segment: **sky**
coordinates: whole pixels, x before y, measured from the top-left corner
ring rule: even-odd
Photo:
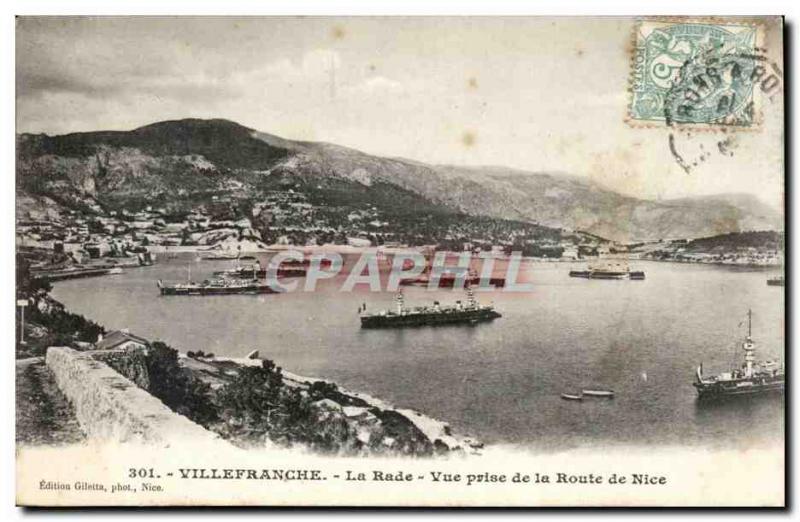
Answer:
[[[332,142],[374,154],[441,164],[505,166],[535,172],[560,172],[586,177],[624,194],[653,200],[726,193],[750,193],[776,208],[783,206],[783,99],[781,93],[761,102],[762,123],[755,130],[722,134],[718,132],[674,133],[674,145],[681,156],[690,160],[711,151],[697,167],[685,173],[669,149],[670,130],[661,124],[641,129],[626,122],[634,23],[630,18],[370,18],[280,17],[254,18],[185,17],[39,18],[17,18],[16,53],[17,132],[57,134],[99,130],[127,130],[158,121],[185,118],[224,118],[283,138]],[[763,42],[773,60],[782,65],[780,25],[763,25]],[[719,141],[726,140],[726,154],[717,153]]]

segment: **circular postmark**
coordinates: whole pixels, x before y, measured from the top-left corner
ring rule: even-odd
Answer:
[[[665,120],[667,125],[680,124],[708,124],[746,127],[752,125],[754,120],[753,92],[755,83],[754,72],[758,61],[756,53],[724,48],[713,44],[685,61],[679,70],[665,96],[663,106]]]
[[[783,73],[779,65],[768,57],[767,49],[754,47],[752,52],[731,52],[723,53],[708,51],[685,62],[675,77],[675,81],[665,97],[663,112],[665,122],[671,130],[668,137],[670,151],[677,164],[687,173],[710,160],[712,156],[733,157],[740,141],[736,132],[725,132],[757,126],[758,120],[755,99],[759,95],[762,100],[772,102],[782,91]],[[720,130],[723,134],[695,132],[699,123],[708,128]]]

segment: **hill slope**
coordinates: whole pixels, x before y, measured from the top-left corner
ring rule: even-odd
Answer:
[[[396,212],[445,211],[538,223],[546,226],[576,229],[618,240],[699,237],[744,230],[783,228],[780,214],[750,196],[734,195],[662,201],[643,200],[622,195],[580,178],[554,173],[533,173],[498,167],[462,167],[429,165],[409,160],[377,157],[333,144],[293,141],[262,133],[226,120],[186,120],[155,123],[128,132],[112,131],[70,134],[65,136],[21,135],[18,139],[17,188],[24,201],[40,202],[45,196],[65,205],[108,204],[121,199],[167,203],[204,201],[223,191],[256,192],[289,185],[303,187],[322,200],[328,195],[350,194],[372,204],[393,206]]]

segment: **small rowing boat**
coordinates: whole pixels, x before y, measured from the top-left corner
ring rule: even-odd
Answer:
[[[578,394],[561,393],[561,397],[562,399],[569,400],[580,401],[583,399],[582,395]]]
[[[599,398],[614,398],[614,392],[610,390],[594,390],[586,389],[581,391],[583,396]]]

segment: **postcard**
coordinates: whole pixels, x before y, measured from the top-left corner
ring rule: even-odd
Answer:
[[[16,500],[21,506],[745,507],[786,505],[785,379],[784,30],[782,17],[282,17],[20,16],[16,23]]]

